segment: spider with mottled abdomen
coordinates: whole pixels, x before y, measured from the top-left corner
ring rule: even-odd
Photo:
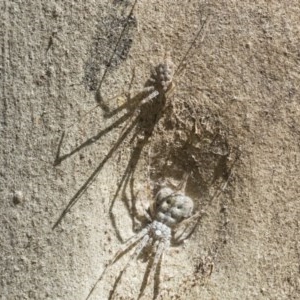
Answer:
[[[145,215],[150,223],[143,229],[127,241],[115,255],[111,261],[107,264],[98,280],[91,290],[87,298],[88,300],[95,289],[97,284],[101,281],[109,268],[132,248],[135,248],[124,268],[120,272],[110,293],[110,298],[112,297],[122,276],[132,261],[139,257],[139,256],[145,248],[151,247],[151,253],[148,266],[144,276],[144,279],[139,292],[138,299],[143,296],[146,286],[152,282],[158,272],[158,266],[161,262],[163,257],[170,245],[180,243],[190,236],[202,213],[201,211],[193,215],[194,201],[183,192],[183,187],[179,187],[175,190],[165,186],[159,190],[149,208],[149,212],[145,211]],[[158,295],[159,275],[157,281],[154,287],[154,300]]]

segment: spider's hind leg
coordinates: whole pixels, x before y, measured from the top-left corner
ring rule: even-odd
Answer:
[[[148,234],[148,229],[146,228],[140,232],[132,237],[128,240],[125,243],[117,252],[115,255],[105,267],[100,276],[90,291],[86,299],[87,300],[89,299],[98,284],[102,279],[106,273],[106,272],[109,268],[111,266],[124,255],[137,243],[139,242],[139,243],[136,249],[121,272],[116,280],[114,285],[114,289],[115,289],[122,276],[122,275],[129,265],[131,261],[139,255],[142,250],[147,244],[150,238]]]
[[[113,286],[110,292],[109,297],[108,299],[112,299],[114,293],[122,277],[122,276],[128,268],[133,260],[135,260],[140,254],[146,245],[152,243],[152,238],[150,238],[149,234],[146,234],[141,241],[140,241],[135,250],[131,255],[123,269],[120,271],[118,276],[115,281]]]
[[[155,243],[157,246],[155,250],[155,254],[153,262],[150,267],[150,269],[145,275],[139,294],[138,299],[140,299],[144,294],[145,289],[147,285],[151,284],[152,282],[155,278],[154,278],[157,273],[158,265],[160,265],[165,251],[169,246],[169,241],[163,240],[162,241],[158,241]],[[158,295],[158,289],[159,289],[158,285],[160,281],[158,277],[158,283],[157,285],[155,282],[153,300],[154,298],[155,300]]]

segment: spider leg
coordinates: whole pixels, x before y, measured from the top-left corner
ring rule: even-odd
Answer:
[[[140,191],[138,191],[134,196],[136,203],[136,207],[137,219],[140,220],[141,218],[145,218],[151,223],[153,220],[152,216],[149,211],[150,207],[149,207],[145,204],[145,200],[149,202],[148,198],[147,196],[146,200],[144,196],[139,197]],[[140,199],[142,200],[139,200]]]
[[[173,183],[169,180],[168,179],[164,180],[163,185],[164,186],[171,186],[175,193],[180,192],[184,194],[187,183],[188,178],[190,174],[190,173],[185,172],[183,175],[182,179],[180,181],[177,185]]]
[[[137,95],[143,93],[149,93],[153,91],[154,90],[154,86],[152,85],[148,86],[145,87],[141,88],[140,88],[136,90],[130,91],[130,94],[134,93],[134,95]]]
[[[169,246],[169,241],[163,241],[161,242],[160,242],[157,248],[157,250],[155,254],[154,260],[149,276],[150,281],[149,283],[150,285],[152,281],[155,280],[155,275],[158,265],[162,261],[164,253],[168,248]],[[155,286],[157,289],[157,290],[154,290],[154,299],[156,298],[158,294],[158,285],[156,286],[155,284]],[[158,284],[159,282],[160,281],[158,278]]]
[[[105,267],[100,276],[92,288],[86,299],[87,300],[89,299],[96,287],[99,282],[101,281],[105,274],[108,268],[111,266],[119,259],[130,250],[130,248],[134,246],[138,241],[139,243],[136,250],[135,251],[131,256],[125,267],[121,272],[122,272],[120,276],[117,278],[120,278],[124,271],[128,266],[130,262],[133,258],[138,256],[141,251],[145,246],[147,243],[149,239],[148,231],[147,227],[140,232],[129,239],[123,245]]]
[[[124,273],[130,265],[132,261],[136,259],[140,254],[143,249],[147,244],[152,243],[152,239],[147,233],[140,242],[135,250],[131,255],[123,269],[120,272],[115,282],[111,291],[110,292],[109,299],[112,299],[112,297]]]
[[[139,299],[144,295],[145,287],[146,289],[148,278],[149,280],[149,284],[151,284],[154,279],[155,272],[157,268],[159,262],[161,262],[163,255],[165,251],[169,246],[169,241],[165,240],[161,240],[163,241],[158,241],[154,244],[157,244],[156,251],[155,249],[155,254],[154,258],[153,263],[150,268],[149,274],[145,280],[144,284],[141,287],[140,292],[138,298]],[[154,291],[154,298],[156,297],[155,295],[157,295],[157,291]]]
[[[174,241],[178,244],[182,243],[182,242],[190,237],[193,233],[200,220],[200,218],[206,214],[202,211],[199,212],[186,219],[182,221],[181,222],[177,227],[176,233],[174,235]]]
[[[167,90],[165,94],[166,98],[168,98],[174,95],[175,89],[176,89],[176,85],[173,81],[172,83],[171,81],[169,89]]]
[[[176,187],[176,191],[178,191],[184,193],[186,188],[187,182],[190,174],[186,172],[185,172],[183,176],[183,177],[180,182]]]
[[[154,98],[159,95],[159,91],[155,90],[153,90],[147,97],[142,100],[140,104],[137,108],[138,110],[139,108],[139,107],[146,103],[150,101]]]
[[[107,267],[113,264],[122,256],[124,252],[126,252],[135,244],[140,240],[146,236],[147,236],[148,232],[148,228],[144,228],[144,229],[132,237],[127,240],[122,246],[120,250],[116,253],[114,257],[111,261],[107,266]]]
[[[151,196],[149,208],[150,216],[152,220],[155,218],[156,206],[156,198],[152,197]]]

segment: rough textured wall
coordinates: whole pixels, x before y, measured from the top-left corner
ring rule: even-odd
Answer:
[[[195,200],[196,211],[203,209],[207,213],[185,244],[169,249],[161,266],[160,299],[300,299],[299,174],[300,154],[299,150],[300,122],[299,94],[300,4],[297,0],[285,1],[138,1],[129,17],[133,1],[5,1],[1,1],[1,124],[0,191],[1,195],[0,274],[0,299],[85,299],[108,261],[124,241],[145,223],[138,223],[136,214],[153,194],[156,182],[162,177],[178,183],[184,172],[190,173],[186,193]],[[183,70],[174,77],[176,87],[164,105],[154,102],[146,109],[139,109],[136,123],[129,118],[141,99],[137,96],[127,107],[125,94],[143,87],[150,75],[151,63],[158,64],[168,52],[177,67],[186,54]],[[111,296],[115,299],[129,299],[137,297],[146,267],[147,252],[129,267]],[[91,299],[107,299],[120,269],[125,265],[128,252],[106,275],[93,292]],[[211,277],[206,277],[205,268],[210,261],[215,265]],[[151,299],[153,288],[150,284],[146,289],[144,299]],[[199,28],[209,17],[210,21],[198,38]],[[212,197],[220,188],[224,190],[218,197]],[[97,103],[98,107],[85,116]]]

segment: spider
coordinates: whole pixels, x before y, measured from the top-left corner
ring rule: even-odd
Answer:
[[[159,265],[162,263],[163,256],[171,244],[179,244],[189,237],[192,233],[203,211],[193,214],[194,204],[193,200],[182,191],[182,187],[173,189],[169,187],[163,186],[158,192],[155,197],[149,208],[149,213],[145,212],[146,217],[150,223],[143,229],[124,243],[111,260],[105,267],[102,273],[85,300],[89,299],[96,286],[104,276],[106,272],[114,263],[135,246],[135,249],[125,266],[120,272],[110,293],[110,300],[122,276],[133,260],[137,259],[145,248],[151,247],[152,261],[147,269],[145,273],[144,279],[139,292],[138,299],[142,297],[146,286],[153,281]],[[156,285],[154,284],[154,300],[158,295],[158,291],[155,289]]]
[[[148,120],[151,107],[143,107],[154,102],[157,104],[156,111],[160,114],[164,107],[166,100],[174,90],[175,86],[173,82],[173,77],[175,74],[175,65],[171,60],[169,52],[167,52],[163,61],[156,66],[151,68],[151,75],[147,82],[145,87],[134,92],[135,96],[131,97],[131,94],[128,99],[138,99],[139,101],[136,106],[133,108],[126,124],[121,131],[121,135],[131,127],[132,121],[133,119],[137,120],[141,115],[146,114]],[[150,136],[153,129],[148,131]],[[156,120],[153,120],[153,126]]]

